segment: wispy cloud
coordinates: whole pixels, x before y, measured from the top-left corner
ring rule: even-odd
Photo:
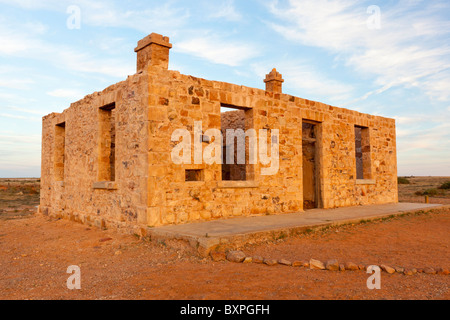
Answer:
[[[392,7],[381,7],[381,30],[369,30],[366,23],[368,18],[366,8],[371,3],[352,0],[339,0],[335,1],[323,0],[312,1],[302,0],[290,0],[288,7],[283,7],[276,1],[269,6],[271,12],[283,22],[271,24],[272,28],[288,39],[305,45],[323,48],[338,55],[338,58],[362,74],[375,76],[374,82],[380,89],[396,85],[419,88],[431,97],[441,100],[449,100],[448,89],[450,82],[450,46],[445,39],[450,33],[450,22],[439,15],[443,8],[449,10],[449,3],[439,2],[442,6],[436,7],[435,2],[431,3],[412,1],[403,1]]]
[[[330,103],[336,104],[334,103],[345,101],[350,98],[353,90],[353,86],[333,79],[317,70],[306,61],[284,60],[277,63],[277,70],[282,73],[285,82],[284,87],[287,88],[292,88],[299,92],[302,97],[313,99],[326,99]],[[264,78],[271,68],[269,63],[263,64],[256,63],[251,65],[253,70],[260,78]]]
[[[37,117],[33,117],[18,115],[14,114],[0,113],[0,118],[18,119],[22,120],[37,121],[41,121],[41,118]]]
[[[20,112],[23,113],[33,114],[41,116],[43,116],[51,112],[50,110],[37,110],[25,108],[23,108],[12,106],[8,106],[7,109]]]
[[[0,0],[0,3],[17,6],[30,10],[44,9],[66,13],[67,8],[72,5],[77,5],[80,9],[82,25],[85,24],[92,26],[111,27],[123,27],[141,31],[141,32],[148,33],[156,30],[175,31],[185,23],[190,14],[188,10],[178,7],[174,5],[175,1],[167,1],[156,4],[149,5],[147,1],[134,1],[133,5],[134,9],[128,9],[116,2],[101,0],[96,1],[82,0],[48,0],[44,1],[24,0]]]
[[[6,79],[1,79],[0,77],[0,87],[8,88],[13,89],[26,89],[28,88],[30,84],[34,84],[35,83],[34,80],[25,78],[21,79],[16,79],[12,78]]]
[[[82,98],[83,94],[82,92],[77,90],[71,89],[56,89],[49,92],[47,92],[47,94],[54,97],[65,98],[73,99],[74,100]]]
[[[25,104],[30,103],[34,101],[34,99],[30,98],[30,97],[18,94],[11,93],[7,92],[0,92],[0,99],[4,100],[1,102],[3,103],[7,102],[12,103],[21,103]]]
[[[46,61],[61,68],[72,70],[78,72],[97,73],[115,77],[125,77],[130,74],[134,73],[134,64],[129,61],[124,61],[118,58],[95,56],[89,53],[80,51],[78,48],[60,44],[51,43],[42,39],[36,38],[31,36],[27,33],[27,29],[16,29],[14,25],[5,25],[0,25],[0,41],[5,45],[0,46],[0,55],[9,56],[20,57],[37,60]],[[16,83],[13,81],[9,83],[10,88],[14,84],[16,88],[18,84],[23,85],[27,79],[22,79]]]
[[[202,36],[179,42],[174,50],[190,54],[200,58],[208,60],[209,62],[231,66],[237,66],[242,65],[245,61],[258,56],[260,51],[253,45],[244,42],[232,41],[228,41],[227,39],[216,36]]]
[[[218,7],[214,4],[213,8],[213,12],[211,13],[209,17],[215,19],[224,19],[230,21],[234,21],[234,22],[242,20],[242,16],[237,10],[235,7],[234,0],[228,0],[224,2]]]

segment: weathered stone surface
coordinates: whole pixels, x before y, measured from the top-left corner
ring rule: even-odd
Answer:
[[[269,266],[274,266],[278,264],[278,261],[273,259],[265,259],[264,258],[263,263]]]
[[[304,173],[312,173],[303,165],[302,142],[313,139],[303,127],[303,118],[320,123],[321,136],[319,148],[326,150],[320,160],[322,184],[326,186],[322,191],[322,208],[329,208],[398,202],[395,120],[366,114],[288,95],[282,93],[282,75],[273,70],[266,79],[267,91],[228,83],[197,78],[168,69],[170,44],[168,38],[157,34],[152,34],[140,41],[136,49],[138,72],[123,81],[91,94],[74,103],[61,113],[53,113],[44,117],[42,123],[42,152],[41,201],[38,212],[54,217],[70,219],[101,228],[115,228],[129,231],[136,227],[143,229],[150,227],[243,216],[299,212],[306,206],[315,205],[310,190],[302,190]],[[232,173],[219,165],[191,164],[174,164],[171,156],[174,145],[170,138],[176,129],[184,129],[194,134],[194,122],[202,122],[202,132],[221,127],[223,117],[226,124],[228,115],[221,115],[221,106],[239,107],[240,118],[231,123],[251,124],[255,132],[267,128],[279,130],[280,168],[274,175],[263,175],[259,164],[254,167],[235,167],[235,174],[247,177],[247,170],[259,185],[251,188],[240,185],[243,181],[225,181],[236,188],[217,187],[223,172]],[[355,154],[365,163],[362,180],[355,175]],[[354,138],[356,124],[369,134]],[[209,145],[207,137],[203,136],[200,147],[204,151]],[[201,180],[201,184],[186,181],[186,177]]]
[[[287,266],[291,266],[293,264],[289,261],[284,259],[280,259],[279,261],[278,259],[278,264]]]
[[[213,261],[217,262],[221,261],[225,261],[226,260],[226,256],[225,252],[213,251],[209,253]]]
[[[293,263],[292,261],[292,266],[295,267],[301,267],[305,264],[304,263],[303,261],[294,261]]]
[[[252,259],[253,263],[262,264],[264,260],[262,257],[258,256],[253,256]]]
[[[339,271],[345,271],[345,265],[344,264],[340,264],[339,267]]]
[[[344,264],[345,270],[347,270],[354,271],[359,270],[358,265],[355,264],[351,262],[347,262]]]
[[[414,274],[412,270],[410,269],[405,269],[404,272],[405,275],[412,276]]]
[[[339,271],[339,264],[337,260],[333,259],[332,260],[328,260],[326,263],[326,269],[332,271]]]
[[[427,274],[435,274],[437,273],[435,269],[428,267],[424,269],[424,273]]]
[[[448,275],[450,274],[450,270],[446,268],[441,268],[438,270],[438,274],[444,275]]]
[[[403,267],[399,267],[398,266],[394,267],[394,268],[397,273],[403,273],[405,269]]]
[[[244,253],[241,251],[229,251],[227,255],[227,260],[231,262],[240,263],[244,261],[246,257],[245,253]]]
[[[309,265],[310,267],[310,269],[312,269],[325,270],[325,265],[321,261],[313,259],[310,259]]]
[[[389,266],[382,264],[380,267],[382,270],[390,274],[396,273],[394,272],[397,271],[393,268]]]
[[[252,263],[253,260],[252,257],[246,257],[243,262],[245,264]]]

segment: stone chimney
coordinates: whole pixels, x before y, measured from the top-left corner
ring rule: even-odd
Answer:
[[[134,49],[137,54],[137,72],[143,71],[145,67],[149,64],[154,67],[159,67],[164,69],[168,69],[169,59],[169,51],[172,47],[172,44],[169,43],[169,37],[165,37],[159,34],[153,33],[138,42],[138,46]]]
[[[282,93],[282,84],[284,81],[281,74],[274,68],[270,73],[266,75],[266,77],[264,81],[266,84],[266,91],[276,93]]]

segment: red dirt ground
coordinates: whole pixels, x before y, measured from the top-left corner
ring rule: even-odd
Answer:
[[[212,299],[443,299],[450,299],[450,276],[421,274],[410,276],[382,273],[381,290],[368,290],[366,284],[369,275],[363,271],[333,272],[281,266],[269,266],[257,264],[239,264],[196,258],[180,243],[177,250],[164,244],[145,241],[108,230],[104,231],[63,220],[50,220],[43,217],[30,216],[11,220],[0,220],[0,299],[187,299],[191,300]],[[338,227],[291,238],[243,248],[247,255],[258,255],[269,258],[294,260],[329,259],[365,264],[388,264],[414,268],[435,267],[449,268],[450,220],[450,209],[442,209],[429,214],[413,215],[359,225]],[[81,269],[81,290],[68,290],[65,283],[70,275],[65,272],[70,265],[78,265]]]

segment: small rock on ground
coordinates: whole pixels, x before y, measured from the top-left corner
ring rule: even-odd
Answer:
[[[277,260],[269,259],[264,259],[263,263],[269,266],[273,266],[278,264]]]
[[[289,261],[284,259],[280,259],[279,261],[278,259],[278,263],[282,265],[289,266],[290,266],[293,264]]]
[[[292,264],[293,267],[302,267],[304,264],[304,262],[302,261],[294,261]]]
[[[324,270],[325,268],[324,264],[320,261],[319,260],[311,259],[309,263],[310,267],[310,269],[315,269]]]
[[[355,271],[359,269],[357,265],[351,262],[347,262],[346,264],[345,262],[345,266],[344,264],[346,270],[348,270]]]
[[[446,275],[450,274],[450,273],[449,269],[444,268],[440,268],[438,271],[438,274],[445,275]]]
[[[333,259],[332,260],[328,260],[326,264],[326,269],[332,271],[338,271],[339,269],[339,265],[337,260]]]
[[[401,267],[395,267],[394,270],[395,268],[396,272],[401,273],[403,273],[405,269]]]
[[[252,263],[253,260],[252,257],[246,257],[243,262],[244,264],[251,263]]]
[[[429,274],[436,274],[436,270],[435,270],[432,268],[425,268],[424,271],[424,273]]]
[[[412,276],[414,273],[413,274],[412,270],[408,269],[405,269],[404,272],[404,274],[408,276]]]
[[[227,260],[231,262],[240,263],[244,261],[246,257],[246,255],[241,251],[230,251],[227,255]]]
[[[389,266],[383,264],[383,265],[380,266],[381,269],[386,272],[390,274],[391,274],[395,273],[395,269]]]
[[[252,257],[252,259],[253,263],[257,263],[262,264],[264,260],[262,257],[258,256],[256,256]]]

